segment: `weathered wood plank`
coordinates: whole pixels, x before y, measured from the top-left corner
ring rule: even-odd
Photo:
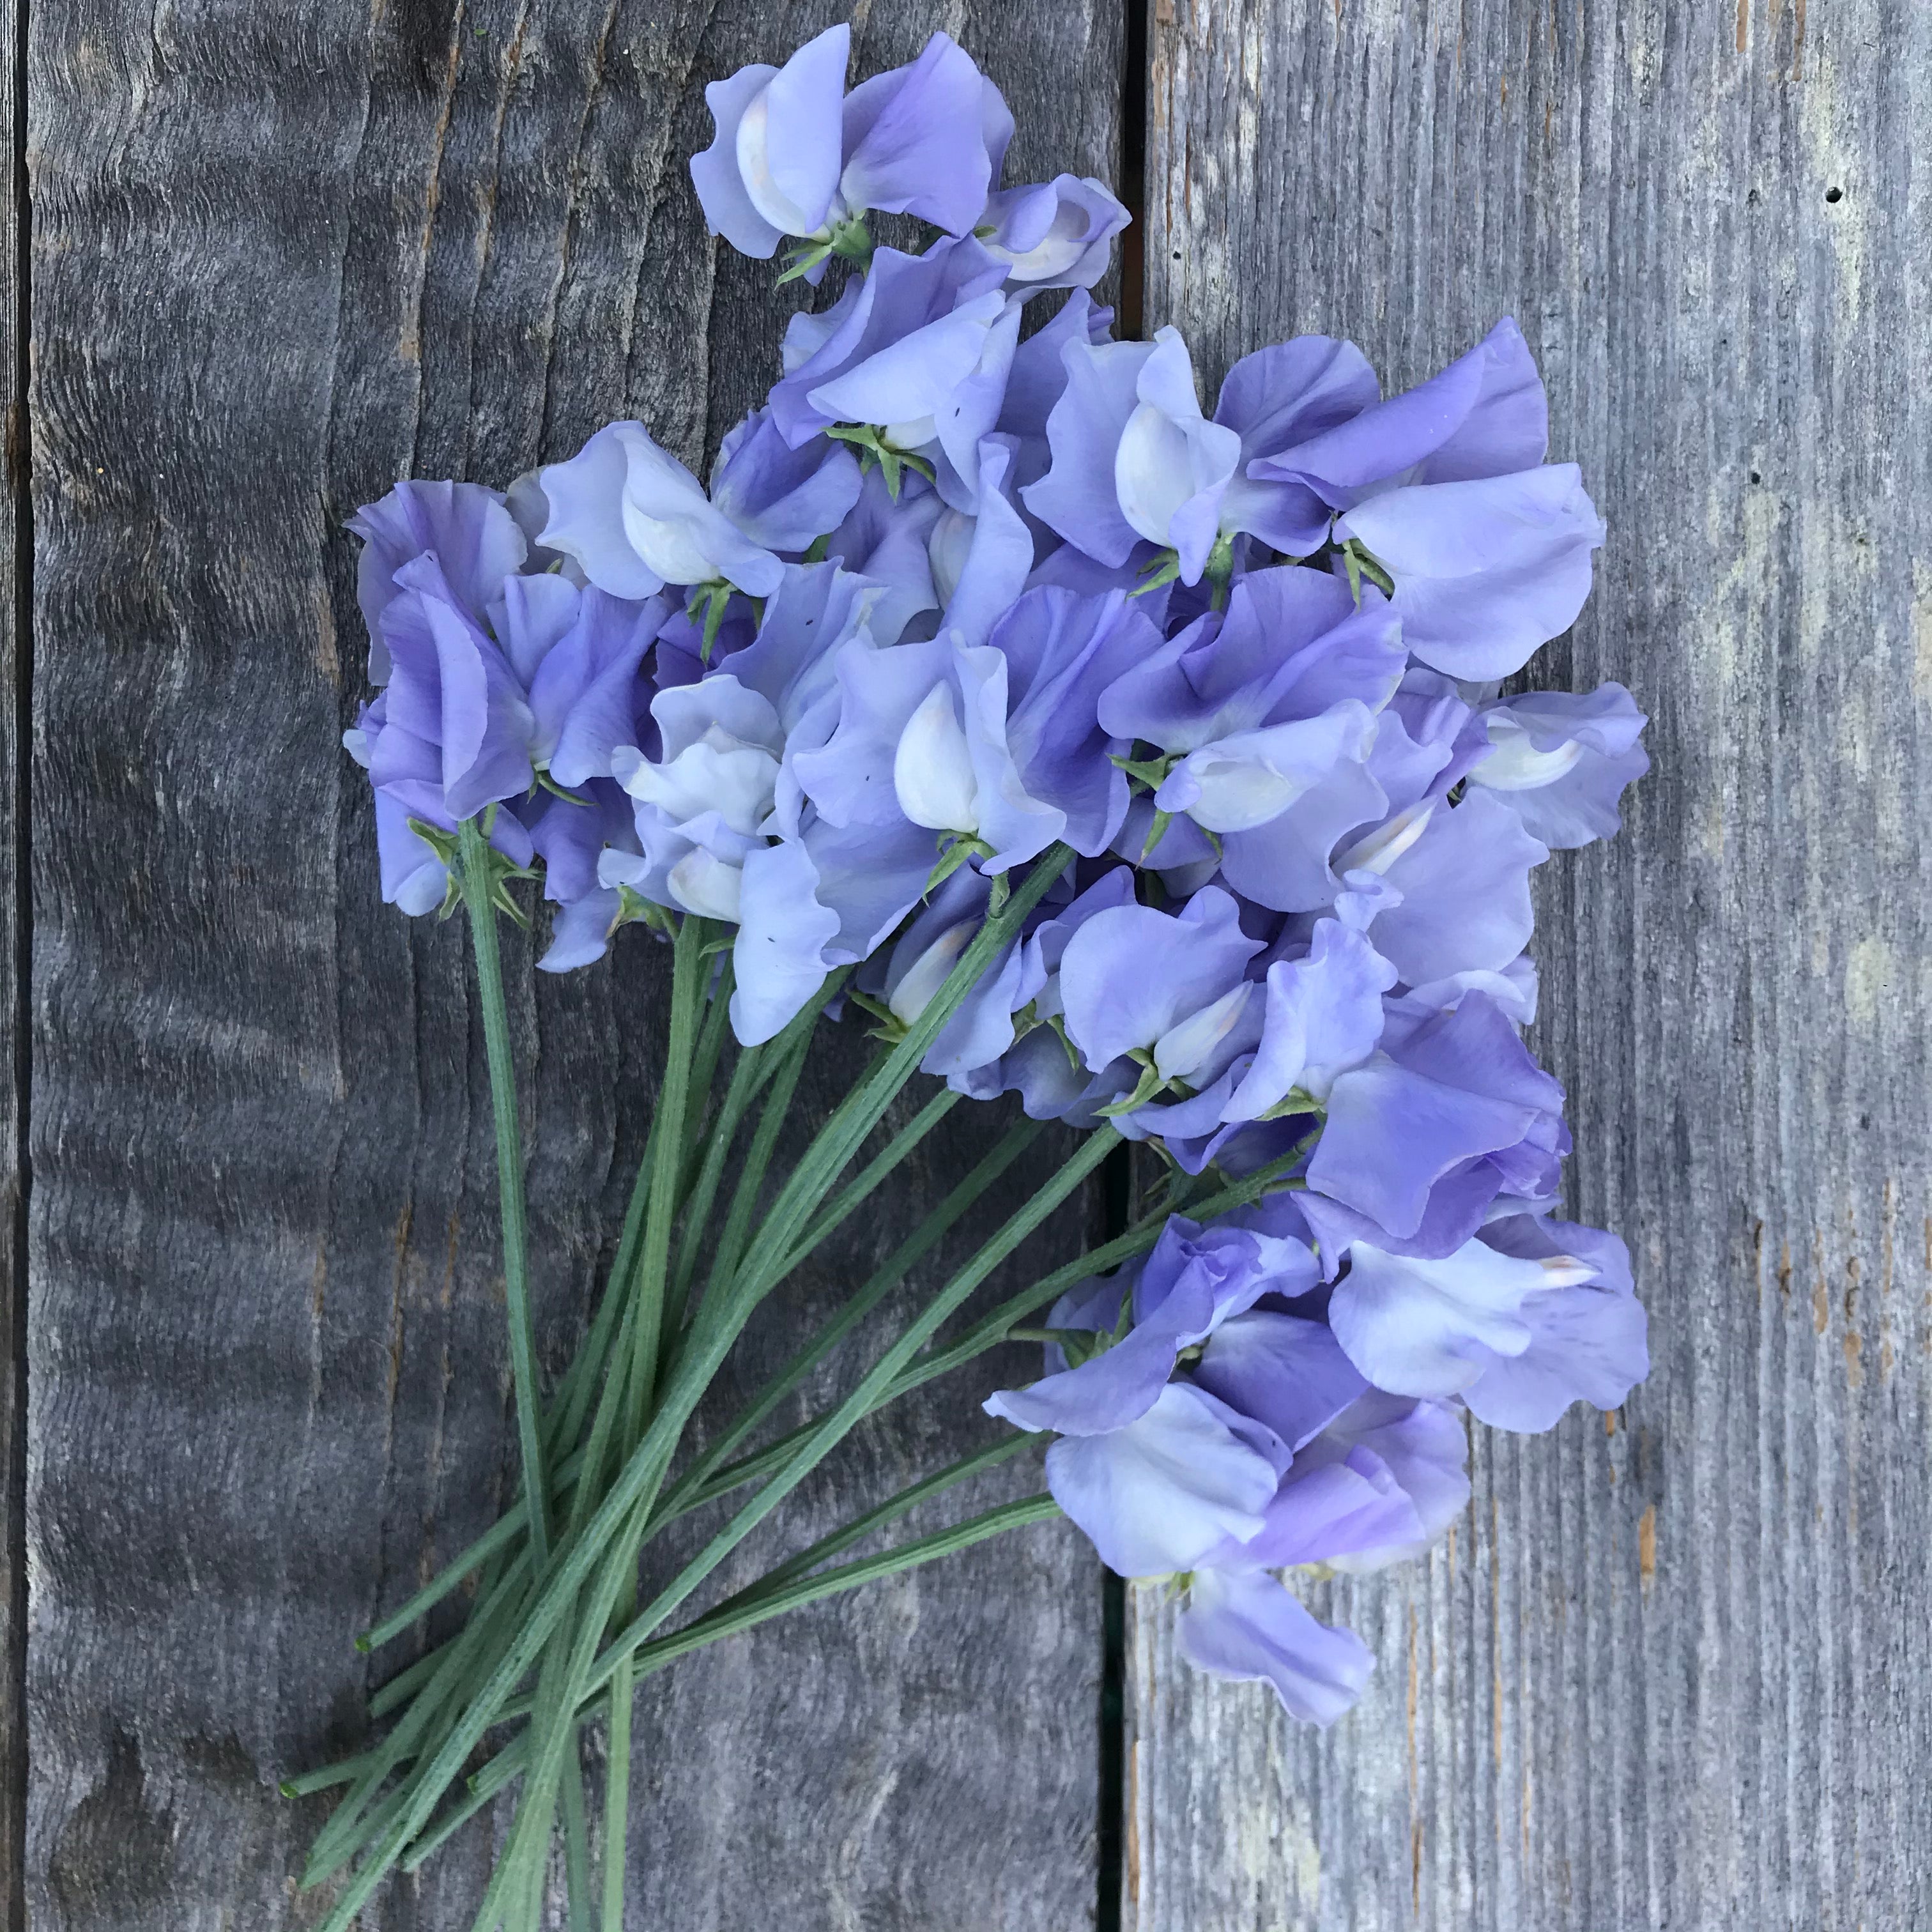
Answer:
[[[508,1495],[509,1426],[486,1097],[458,928],[407,923],[377,904],[367,802],[335,744],[362,686],[344,516],[403,473],[506,478],[627,412],[697,460],[776,374],[778,320],[767,269],[713,257],[683,167],[708,135],[702,83],[828,25],[836,8],[478,0],[412,6],[50,0],[32,14],[40,836],[37,844],[31,1537],[34,1569],[28,1904],[47,1932],[312,1924],[290,1877],[325,1808],[284,1804],[272,1779],[352,1740],[366,1676],[351,1636],[494,1516]],[[1091,1562],[1068,1534],[1038,1532],[680,1668],[640,1702],[635,1924],[955,1924],[966,1899],[991,1923],[1059,1930],[1093,1913],[1098,1594]],[[536,984],[514,954],[544,1355],[554,1366],[574,1339],[647,1120],[664,989],[662,959],[629,934],[614,968]],[[1112,171],[1120,88],[1118,10],[984,0],[916,18],[880,8],[859,37],[865,67],[907,58],[933,25],[952,28],[1012,93],[1022,165]],[[863,1442],[843,1486],[803,1497],[796,1521],[946,1457],[972,1422],[969,1393],[943,1389]],[[385,1927],[466,1926],[488,1849],[482,1830],[364,1916]],[[883,1208],[804,1285],[818,1306],[904,1222],[905,1206]],[[949,1178],[993,1130],[982,1112],[931,1156]]]
[[[22,516],[26,485],[26,427],[20,393],[22,290],[18,279],[20,209],[15,128],[19,89],[16,10],[0,4],[0,122],[10,136],[10,155],[0,190],[0,422],[4,422],[6,472],[0,500],[0,1910],[9,1932],[24,1932],[24,1907],[20,1880],[23,1853],[26,1757],[23,1700],[27,1600],[24,1531],[26,1442],[24,1276],[21,1270],[25,1208],[20,1150],[26,1071],[21,1029],[20,862],[26,803],[19,706],[30,650],[24,619],[30,562],[29,523]]]
[[[1325,1738],[1287,1725],[1258,1693],[1204,1684],[1172,1654],[1167,1622],[1144,1602],[1132,1638],[1134,1804],[1125,1920],[1143,1932],[1196,1928],[1892,1928],[1925,1923],[1932,1904],[1928,1328],[1927,648],[1932,632],[1926,148],[1932,136],[1932,13],[1892,0],[1670,6],[1665,0],[1154,0],[1148,316],[1186,328],[1208,369],[1296,328],[1353,335],[1397,385],[1415,381],[1513,310],[1548,378],[1557,454],[1581,460],[1612,529],[1594,602],[1547,679],[1627,681],[1654,714],[1653,772],[1616,848],[1558,860],[1542,879],[1543,1053],[1572,1094],[1576,1209],[1628,1236],[1652,1316],[1656,1372],[1611,1428],[1588,1413],[1529,1442],[1477,1432],[1474,1506],[1450,1546],[1422,1569],[1316,1593],[1378,1647],[1384,1664],[1365,1705]]]

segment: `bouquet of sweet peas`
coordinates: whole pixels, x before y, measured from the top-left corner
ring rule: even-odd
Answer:
[[[1576,1400],[1611,1408],[1646,1371],[1644,1318],[1617,1238],[1557,1218],[1564,1096],[1520,1037],[1537,1003],[1528,874],[1552,854],[1614,833],[1645,721],[1627,691],[1500,692],[1582,607],[1603,530],[1574,465],[1547,465],[1544,392],[1510,322],[1422,387],[1390,399],[1350,344],[1302,336],[1238,362],[1207,412],[1180,334],[1117,342],[1091,296],[1128,214],[1096,180],[1000,185],[1012,119],[998,90],[948,38],[848,92],[846,28],[709,88],[717,137],[691,170],[713,231],[836,300],[794,316],[767,403],[725,436],[707,487],[632,422],[508,487],[406,481],[356,518],[375,697],[346,742],[373,784],[384,896],[408,914],[467,912],[492,1076],[522,1489],[514,1510],[367,1640],[387,1643],[466,1581],[475,1592],[461,1627],[376,1694],[380,1742],[289,1789],[346,1786],[311,1858],[311,1882],[348,1873],[326,1927],[340,1932],[392,1865],[414,1866],[502,1792],[518,1796],[478,1924],[536,1924],[559,1847],[573,1924],[621,1924],[632,1695],[642,1676],[785,1610],[1062,1513],[1119,1575],[1168,1583],[1183,1651],[1203,1669],[1268,1683],[1293,1715],[1326,1724],[1357,1698],[1372,1659],[1295,1594],[1301,1567],[1372,1568],[1424,1549],[1467,1502],[1466,1422],[1542,1431]],[[575,1360],[542,1388],[530,1324],[524,1172],[496,921],[528,922],[542,894],[550,972],[584,969],[637,923],[669,950],[671,992],[658,1101],[607,1286]],[[751,1586],[707,1602],[713,1573],[865,1416],[1016,1336],[1044,1347],[1038,1380],[980,1397],[1012,1432],[781,1561]],[[746,1324],[784,1318],[777,1290],[958,1103],[1014,1094],[1018,1118],[729,1427],[698,1444],[692,1414]],[[1126,1143],[1147,1150],[1151,1207],[1114,1240],[986,1310],[974,1293]],[[818,1028],[858,1022],[880,1041],[872,1065],[784,1171],[780,1135]],[[1044,1492],[880,1550],[897,1518],[1046,1438]],[[774,1441],[764,1427],[808,1375],[856,1336],[867,1366],[834,1406]],[[923,1265],[968,1210],[1006,1187],[1012,1211],[966,1262],[932,1284]],[[707,1509],[715,1532],[674,1569],[652,1561],[664,1529]],[[1029,1193],[1010,1178],[1048,1122],[1073,1150]],[[593,1826],[583,1746],[605,1727],[600,1826]],[[877,1332],[907,1283],[926,1284],[910,1323]]]

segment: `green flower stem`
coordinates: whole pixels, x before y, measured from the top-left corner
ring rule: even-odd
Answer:
[[[660,1124],[650,1205],[634,1296],[635,1316],[626,1399],[625,1451],[641,1436],[650,1414],[658,1374],[674,1220],[676,1217],[680,1180],[687,1163],[686,1121],[697,1041],[698,1008],[709,968],[704,950],[706,922],[688,914],[680,923],[674,946],[673,993],[664,1079],[656,1116]],[[606,1779],[602,1923],[606,1932],[621,1932],[629,1798],[631,1690],[628,1660],[620,1660],[611,1680],[610,1742]],[[636,1584],[633,1574],[628,1598],[634,1604]],[[601,1456],[592,1466],[593,1477],[602,1474]],[[579,1491],[579,1503],[591,1486],[586,1483]]]
[[[790,1274],[847,1219],[905,1159],[963,1097],[954,1090],[943,1088],[928,1100],[924,1108],[819,1214],[784,1263],[784,1274]]]
[[[470,818],[459,826],[460,880],[472,932],[493,1105],[501,1209],[501,1229],[511,1350],[530,1543],[540,1567],[548,1553],[548,1484],[544,1478],[541,1403],[528,1292],[524,1168],[488,844],[478,820]]]
[[[346,1932],[403,1850],[426,1824],[468,1756],[558,1628],[571,1613],[591,1575],[647,1492],[653,1498],[688,1418],[765,1292],[764,1271],[754,1264],[730,1286],[715,1321],[699,1320],[672,1364],[669,1382],[646,1432],[591,1520],[558,1550],[523,1624],[486,1680],[474,1691],[459,1721],[409,1781],[407,1802],[342,1891],[319,1932]],[[788,1250],[797,1226],[878,1121],[944,1024],[1072,856],[1064,843],[1052,848],[1000,913],[981,928],[944,984],[872,1079],[832,1114],[774,1204],[769,1234],[781,1250]],[[614,1588],[602,1608],[616,1601]]]
[[[1061,1514],[1051,1496],[1040,1495],[999,1505],[951,1527],[862,1559],[796,1580],[753,1598],[742,1594],[671,1635],[644,1644],[635,1654],[635,1675],[639,1682],[683,1656],[796,1610],[935,1560],[1010,1531],[1053,1520]],[[404,1864],[410,1870],[525,1770],[530,1758],[527,1732],[492,1758],[471,1780],[472,1790],[464,1804],[411,1850]],[[586,1703],[579,1720],[589,1720],[596,1706]],[[600,1680],[587,1687],[592,1697],[603,1688]]]
[[[281,1796],[292,1800],[309,1796],[340,1784],[353,1782],[370,1766],[376,1754],[370,1750],[280,1781],[278,1788]]]
[[[803,1606],[933,1560],[1005,1532],[1051,1520],[1060,1512],[1050,1496],[1040,1496],[999,1506],[956,1526],[878,1555],[802,1579],[733,1608],[723,1607],[680,1631],[640,1647],[637,1660],[640,1676],[656,1671],[683,1654]]]
[[[700,1106],[694,1124],[709,1119],[717,1071],[729,1030],[730,1005],[735,982],[731,954],[725,952],[714,984],[710,984],[710,962],[714,956],[712,948],[706,948],[700,964],[700,1004],[706,1006],[691,1076],[691,1090]],[[680,1198],[688,1198],[695,1181],[701,1144],[694,1141],[687,1150],[687,1162],[680,1180]]]
[[[859,1544],[874,1532],[952,1488],[1040,1446],[1038,1437],[1015,1432],[962,1456],[942,1470],[905,1487],[840,1528],[830,1532],[716,1606],[701,1620],[708,1622],[754,1603],[763,1601],[830,1560]],[[608,1650],[596,1666],[600,1672],[613,1652]]]
[[[1048,1305],[1067,1288],[1151,1249],[1168,1218],[1163,1210],[1144,1217],[1121,1235],[1053,1271],[994,1310],[952,1343],[908,1366],[880,1397],[878,1408],[1009,1340],[1012,1328]],[[689,1512],[778,1468],[818,1425],[817,1420],[806,1423],[751,1456],[712,1472],[694,1468],[667,1502],[663,1519]],[[1197,1217],[1208,1220],[1245,1205],[1283,1184],[1282,1178],[1308,1150],[1306,1141],[1282,1157],[1209,1196],[1196,1205]]]
[[[701,1162],[690,1190],[667,1310],[667,1327],[675,1335],[683,1326],[690,1285],[704,1238],[709,1234],[711,1211],[722,1178],[724,1163],[748,1108],[778,1070],[778,1057],[767,1044],[745,1048],[739,1056],[704,1148]]]
[[[779,1070],[766,1100],[760,1124],[741,1168],[694,1321],[701,1321],[706,1304],[716,1305],[718,1291],[730,1280],[750,1235],[758,1198],[803,1065],[810,1030],[802,1013],[778,1038]]]
[[[422,1755],[418,1741],[434,1736],[432,1724],[464,1686],[472,1672],[488,1654],[499,1626],[526,1593],[529,1585],[526,1550],[478,1604],[451,1646],[436,1675],[419,1693],[388,1738],[368,1754],[368,1767],[337,1808],[316,1840],[303,1877],[306,1886],[337,1868],[371,1833],[365,1814],[387,1777],[401,1763]]]
[[[654,1167],[639,1271],[634,1292],[638,1316],[632,1339],[625,1447],[627,1450],[643,1432],[656,1384],[673,1226],[676,1216],[680,1180],[686,1160],[686,1119],[697,1039],[698,1008],[707,965],[703,955],[707,922],[688,914],[680,922],[674,946],[673,995],[663,1082],[658,1100]]]
[[[373,1722],[405,1702],[440,1668],[448,1647],[441,1644],[422,1656],[386,1682],[370,1697],[369,1714]],[[520,1512],[515,1520],[520,1527]]]
[[[856,1328],[1035,1140],[1042,1130],[1040,1124],[1023,1119],[1012,1129],[876,1271],[829,1324],[790,1358],[716,1442],[710,1445],[682,1477],[653,1520],[654,1532],[696,1505],[690,1499],[790,1393]]]
[[[587,1826],[580,1745],[567,1757],[564,1786],[566,1888],[568,1932],[590,1932],[590,1914],[592,1891]],[[538,1932],[543,1890],[538,1886],[533,1903],[536,1908],[529,1920],[532,1932]]]
[[[1094,1133],[1047,1183],[985,1244],[788,1460],[674,1577],[622,1634],[614,1647],[621,1649],[646,1640],[869,1411],[873,1401],[982,1282],[1066,1199],[1110,1152],[1116,1136],[1104,1130]],[[536,1789],[541,1791],[568,1747],[572,1733],[567,1724],[536,1727],[540,1739],[532,1765]],[[585,1620],[572,1660],[572,1688],[586,1683],[595,1656],[584,1654],[581,1633],[590,1626]],[[615,1600],[615,1587],[607,1580],[598,1586],[598,1598]],[[581,1694],[568,1700],[573,1713]]]

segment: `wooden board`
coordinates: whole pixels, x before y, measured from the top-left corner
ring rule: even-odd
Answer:
[[[1151,0],[1148,320],[1184,326],[1211,384],[1232,357],[1298,329],[1352,335],[1396,386],[1414,382],[1514,312],[1546,374],[1557,456],[1580,460],[1611,526],[1594,599],[1570,641],[1541,660],[1549,682],[1624,680],[1652,712],[1655,763],[1617,846],[1556,860],[1541,875],[1542,1052],[1572,1096],[1574,1208],[1626,1234],[1652,1316],[1656,1372],[1611,1424],[1585,1412],[1539,1440],[1476,1434],[1474,1505],[1426,1566],[1312,1592],[1322,1611],[1355,1622],[1383,1659],[1365,1704],[1324,1737],[1286,1724],[1260,1691],[1205,1684],[1174,1657],[1168,1620],[1144,1600],[1130,1633],[1132,1797],[1124,1919],[1138,1932],[1394,1928],[1900,1928],[1932,1922],[1932,1520],[1928,1520],[1927,896],[1928,705],[1932,703],[1932,377],[1924,152],[1932,140],[1932,10],[1868,0]]]
[[[10,162],[0,187],[0,422],[4,422],[6,487],[0,494],[0,1874],[18,1872],[22,1862],[27,1765],[24,1688],[28,1598],[24,1531],[26,1462],[26,1202],[20,1156],[26,1081],[22,961],[25,937],[20,856],[24,842],[27,780],[22,728],[32,647],[26,605],[30,593],[30,513],[26,503],[29,455],[22,394],[23,288],[19,279],[22,169]],[[16,12],[11,4],[0,5],[0,119],[19,151],[16,116],[20,100]],[[0,1879],[8,1932],[24,1932],[23,1904],[19,1885]]]
[[[503,480],[628,413],[695,463],[777,373],[770,268],[716,256],[698,220],[685,162],[710,137],[702,84],[821,29],[835,7],[503,0],[134,8],[122,0],[46,0],[31,16],[36,679],[31,1485],[32,1774],[25,1898],[41,1932],[205,1932],[313,1924],[326,1901],[293,1894],[292,1875],[326,1804],[286,1804],[273,1781],[354,1742],[370,1672],[350,1639],[492,1518],[506,1498],[511,1444],[488,1107],[460,929],[408,922],[379,904],[364,788],[336,742],[364,688],[346,516],[406,473]],[[1060,1932],[1094,1912],[1100,1594],[1096,1566],[1069,1532],[1042,1529],[684,1666],[640,1702],[635,1924],[952,1924],[969,1898],[992,1923]],[[529,1130],[541,1348],[554,1369],[574,1339],[648,1120],[665,982],[662,957],[632,934],[613,964],[559,983],[510,960]],[[908,58],[932,25],[951,27],[1006,88],[1022,121],[1018,165],[1112,173],[1118,157],[1123,25],[1115,7],[978,0],[928,18],[860,6],[862,69]],[[847,1490],[802,1497],[796,1523],[944,1460],[975,1426],[975,1389],[945,1387],[862,1443]],[[364,1914],[372,1927],[466,1927],[488,1852],[488,1826]],[[907,1221],[881,1208],[803,1286],[820,1305]],[[994,1131],[982,1112],[933,1153],[949,1178]]]

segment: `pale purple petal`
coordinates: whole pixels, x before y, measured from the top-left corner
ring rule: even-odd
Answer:
[[[987,86],[970,57],[944,32],[934,34],[915,62],[874,77],[854,90],[844,104],[844,135],[848,158],[838,185],[850,208],[914,214],[957,236],[969,233],[980,218],[992,177],[993,162],[987,151]]]
[[[1238,1681],[1267,1681],[1289,1715],[1325,1728],[1354,1706],[1374,1668],[1374,1657],[1353,1632],[1320,1624],[1282,1582],[1262,1570],[1230,1574],[1204,1570],[1192,1578],[1187,1606],[1176,1622],[1176,1640],[1190,1663],[1214,1675]]]
[[[1402,902],[1378,916],[1372,930],[1376,948],[1394,964],[1405,982],[1418,986],[1467,970],[1501,970],[1523,951],[1533,928],[1528,874],[1548,857],[1548,848],[1529,835],[1518,817],[1489,794],[1473,788],[1460,806],[1436,808],[1422,834],[1406,851],[1384,868],[1389,884],[1402,893]]]
[[[452,598],[473,619],[480,622],[502,592],[503,581],[522,569],[526,556],[526,541],[498,494],[473,483],[405,480],[377,502],[361,507],[346,526],[364,544],[358,562],[358,599],[370,640],[370,678],[377,686],[387,682],[390,670],[381,631],[382,614],[396,593],[395,573],[424,553],[436,556]]]
[[[1592,553],[1603,543],[1604,529],[1574,464],[1504,476],[1395,489],[1354,507],[1336,525],[1338,535],[1357,537],[1394,577],[1393,603],[1409,650],[1424,663],[1462,680],[1501,679],[1520,669],[1539,645],[1568,629],[1592,589]]]
[[[1188,1568],[1229,1537],[1240,1541],[1258,1532],[1278,1481],[1274,1463],[1230,1428],[1228,1412],[1210,1395],[1185,1384],[1169,1383],[1145,1414],[1126,1426],[1097,1436],[1062,1437],[1048,1450],[1046,1465],[1049,1489],[1068,1516],[1086,1534],[1108,1567],[1124,1577],[1161,1576]]]

